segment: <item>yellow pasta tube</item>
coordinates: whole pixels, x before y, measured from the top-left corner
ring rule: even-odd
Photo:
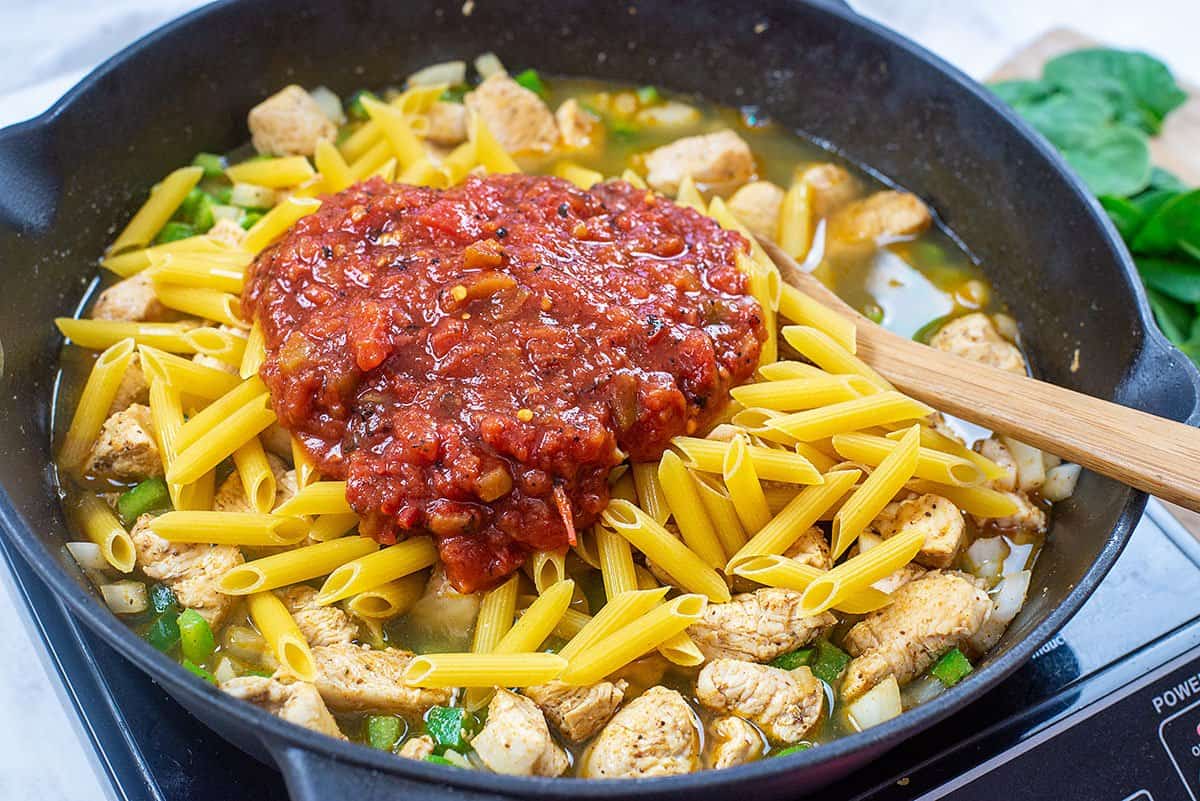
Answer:
[[[597,525],[595,531],[596,540],[601,566],[601,574],[606,598],[611,600],[624,592],[639,589],[630,544],[625,538],[601,525]]]
[[[244,286],[245,268],[251,257],[247,254],[244,262],[240,263],[224,259],[219,260],[187,254],[168,254],[152,257],[152,266],[149,273],[156,284],[201,288],[230,293],[240,294]]]
[[[249,160],[229,167],[224,171],[231,182],[238,183],[248,183],[275,189],[296,186],[314,177],[315,172],[305,155]]]
[[[856,329],[854,321],[813,299],[792,285],[785,283],[781,288],[779,315],[795,324],[811,327],[823,333],[848,353],[852,355],[856,353]]]
[[[994,480],[1006,477],[1008,473],[1005,469],[994,462],[951,438],[924,425],[921,429],[921,447],[937,450],[969,461],[977,467],[985,480]],[[896,440],[902,437],[905,432],[904,428],[886,434],[888,439]]]
[[[771,510],[773,516],[777,514],[792,500],[796,497],[801,490],[797,486],[783,485],[769,485],[763,489],[768,505]]]
[[[746,407],[754,407],[780,411],[792,411],[808,409],[851,400],[874,393],[875,389],[870,383],[858,376],[840,376],[828,375],[815,378],[804,378],[762,382],[740,386],[730,391],[733,398]]]
[[[416,573],[358,594],[347,600],[346,609],[358,617],[373,620],[387,620],[398,616],[408,611],[423,594],[427,579],[424,574]]]
[[[265,547],[294,545],[306,537],[308,525],[305,520],[253,513],[194,510],[183,511],[177,510],[157,516],[152,522],[151,528],[155,534],[170,542],[218,544]]]
[[[937,494],[951,501],[961,510],[978,517],[989,518],[1005,518],[1018,512],[1018,506],[1010,494],[980,486],[966,487],[956,487],[918,479],[908,483],[907,487],[915,492]]]
[[[241,303],[239,298],[232,294],[218,290],[160,283],[156,281],[154,285],[155,295],[164,306],[190,315],[236,327],[244,326],[241,314]]]
[[[658,475],[658,467],[656,463],[648,462],[636,462],[631,464],[631,470],[636,490],[638,505],[659,523],[665,523],[670,516],[670,509],[660,481]]]
[[[172,172],[158,184],[151,189],[149,197],[108,249],[106,254],[115,255],[128,250],[145,247],[170,219],[188,194],[199,182],[204,173],[201,167],[183,167]]]
[[[87,537],[99,547],[101,555],[110,566],[123,573],[128,573],[134,568],[136,561],[136,551],[131,537],[104,501],[92,494],[86,493],[79,498],[75,511],[79,527]]]
[[[397,161],[395,157],[391,157],[379,167],[366,177],[368,179],[376,177],[382,178],[386,182],[392,182],[396,175]],[[414,162],[413,167],[418,165],[422,162]]]
[[[812,188],[805,179],[794,180],[785,193],[781,203],[777,229],[777,240],[781,248],[791,257],[798,262],[803,262],[806,258],[811,246],[813,235]]]
[[[169,472],[177,456],[176,439],[183,422],[183,416],[179,393],[160,378],[152,379],[149,394],[149,404],[164,473]],[[195,482],[189,484],[167,483],[173,506],[176,510],[209,510],[212,505],[215,476],[211,471]]]
[[[315,663],[308,644],[291,614],[281,600],[269,591],[248,596],[247,606],[254,624],[270,646],[279,664],[299,680],[311,682],[316,679]]]
[[[288,516],[298,516],[340,514],[352,514],[353,510],[346,499],[346,481],[318,481],[305,486],[275,510],[276,514]]]
[[[673,517],[688,548],[711,567],[716,568],[724,564],[726,557],[716,533],[707,515],[692,477],[677,454],[672,451],[665,451],[659,463],[658,476]]]
[[[170,254],[187,254],[199,256],[212,260],[230,261],[238,265],[245,265],[244,254],[239,249],[205,235],[198,235],[138,250],[133,250],[119,255],[106,257],[100,265],[122,277],[128,277],[150,267],[155,257]]]
[[[330,540],[342,536],[359,524],[358,515],[352,514],[338,514],[320,515],[313,522],[309,534],[310,539],[320,542]]]
[[[340,153],[348,163],[353,163],[374,146],[383,140],[383,133],[378,123],[368,120],[361,125],[342,141],[337,147]]]
[[[934,411],[927,405],[894,391],[886,391],[853,400],[789,414],[768,420],[765,425],[790,435],[802,441],[811,442],[849,431],[855,431],[886,423],[921,419]]]
[[[845,552],[862,531],[896,495],[908,480],[912,478],[919,460],[919,426],[913,426],[905,436],[871,473],[838,511],[833,520],[831,551],[835,559]]]
[[[644,553],[648,559],[672,577],[678,586],[693,592],[701,593],[715,602],[727,602],[731,597],[725,581],[710,565],[644,512],[628,501],[610,501],[602,516],[603,521],[616,532],[627,539],[636,548]]]
[[[712,522],[723,549],[728,554],[736,553],[745,543],[748,538],[730,494],[722,483],[708,476],[696,475],[696,487],[709,518]]]
[[[98,358],[94,364],[85,385],[64,438],[59,454],[60,466],[73,471],[82,465],[99,434],[125,374],[133,358],[135,344],[133,339],[124,339],[106,349]]]
[[[778,381],[794,379],[821,378],[836,375],[809,363],[791,360],[784,360],[769,364],[760,366],[758,370],[763,379],[770,381]]]
[[[922,447],[918,451],[917,465],[914,473],[916,477],[957,486],[971,486],[981,484],[984,480],[984,475],[978,466],[969,460],[940,451]],[[832,439],[833,446],[839,454],[848,460],[871,466],[879,465],[886,457],[898,447],[898,440],[858,433],[836,434]]]
[[[330,574],[318,592],[317,603],[327,605],[361,592],[395,580],[433,565],[437,558],[437,552],[431,538],[419,536],[366,555],[338,567]]]
[[[825,571],[781,555],[763,554],[748,558],[738,563],[735,574],[764,585],[802,592],[816,579],[824,575]],[[841,599],[832,607],[849,614],[863,614],[883,607],[892,601],[889,595],[869,586],[861,586]]]
[[[215,467],[244,443],[257,436],[276,420],[275,414],[269,407],[269,396],[264,393],[237,410],[202,436],[200,440],[180,451],[166,477],[168,482],[185,484],[198,480],[202,475]]]
[[[298,486],[301,490],[320,478],[314,461],[298,438],[292,438],[292,449],[293,462],[296,473]]]
[[[621,628],[639,619],[656,606],[667,594],[669,588],[659,588],[627,592],[609,600],[559,651],[560,655],[569,660],[582,653],[592,650],[595,644]]]
[[[589,189],[594,185],[603,181],[604,177],[602,173],[589,169],[568,161],[559,161],[553,168],[553,175],[565,179],[581,189]]]
[[[267,213],[246,232],[241,244],[242,248],[254,254],[258,254],[300,219],[316,211],[321,204],[318,199],[290,197],[277,205]]]
[[[354,180],[363,180],[376,171],[393,158],[391,145],[387,140],[380,138],[373,143],[370,148],[363,152],[356,160],[352,161],[349,168]]]
[[[526,609],[520,618],[503,636],[490,652],[495,654],[514,653],[528,653],[536,651],[551,634],[571,602],[576,583],[568,579],[559,582],[546,590]]]
[[[489,174],[508,173],[519,173],[520,169],[514,160],[503,148],[478,114],[469,113],[469,121],[468,125],[469,139],[474,143],[475,155],[478,162]]]
[[[610,490],[610,497],[616,499],[637,503],[637,495],[635,483],[630,472],[626,471],[623,465],[616,469],[624,471],[614,480],[610,479],[611,483]]]
[[[704,595],[688,594],[664,602],[634,622],[619,629],[598,642],[591,648],[572,657],[560,677],[563,682],[577,686],[595,683],[648,651],[656,648],[669,639],[683,632],[703,614],[708,602]]]
[[[424,157],[424,149],[419,138],[413,133],[402,111],[388,104],[379,101],[367,95],[362,95],[363,106],[372,121],[379,125],[401,167],[406,167]]]
[[[559,655],[550,653],[490,654],[465,653],[419,654],[409,662],[402,676],[403,683],[411,687],[434,688],[485,687],[524,687],[542,684],[557,678],[566,665],[566,660]]]
[[[601,565],[594,528],[589,528],[576,531],[577,541],[572,550],[584,563],[595,569],[600,569]]]
[[[554,630],[554,635],[564,640],[569,640],[577,635],[591,621],[592,617],[569,607],[560,619]]]
[[[266,386],[259,377],[255,376],[240,383],[233,389],[216,400],[186,422],[179,432],[176,442],[177,448],[182,451],[195,443],[204,435],[222,421],[254,399],[267,392]]]
[[[840,470],[827,473],[823,484],[807,487],[793,498],[775,517],[756,534],[729,561],[726,571],[733,572],[740,561],[748,556],[767,553],[781,554],[819,519],[822,513],[841,498],[861,476],[860,470]]]
[[[708,205],[707,213],[724,228],[738,232],[747,240],[750,248],[750,254],[755,265],[765,268],[769,265],[771,269],[775,269],[773,263],[755,237],[736,217],[729,209],[724,200],[718,196],[713,196]],[[777,309],[777,296],[775,302],[767,304],[773,309]]]
[[[671,663],[684,667],[694,667],[704,663],[705,657],[703,653],[687,633],[683,631],[663,641],[657,648],[658,652]]]
[[[476,164],[476,143],[470,140],[459,145],[443,159],[440,168],[446,184],[451,186],[459,183]]]
[[[621,174],[620,179],[639,189],[646,190],[648,187],[643,178],[637,172],[627,167]]]
[[[244,493],[252,508],[257,512],[264,514],[270,512],[274,504],[276,489],[276,481],[259,438],[252,438],[233,452],[233,459]]]
[[[244,595],[287,586],[329,574],[342,565],[377,551],[379,545],[369,538],[356,535],[300,547],[238,565],[226,571],[218,582],[218,591],[231,595]]]
[[[247,379],[257,375],[266,357],[265,338],[260,323],[256,320],[251,327],[239,369],[239,376],[243,379]]]
[[[193,352],[200,353],[213,357],[235,368],[239,366],[244,354],[246,338],[238,333],[211,327],[192,328],[184,334],[183,338]]]
[[[816,484],[822,482],[821,473],[803,456],[797,453],[758,446],[746,446],[746,452],[760,480],[805,484]],[[683,452],[688,459],[688,466],[703,472],[722,473],[724,469],[724,460],[731,443],[714,440],[679,436],[672,439],[671,444]]]
[[[561,581],[566,578],[565,551],[551,551],[539,550],[532,553],[527,562],[527,568],[536,588],[539,593]]]
[[[334,193],[340,192],[351,185],[355,181],[346,160],[334,145],[327,140],[319,140],[315,148],[314,157],[316,168],[324,180],[327,191]]]
[[[805,325],[783,326],[781,333],[786,341],[803,356],[830,373],[862,376],[880,389],[887,390],[893,388],[886,380],[872,368],[843,347],[827,334],[814,327]]]
[[[724,458],[722,475],[732,503],[744,530],[753,533],[758,531],[769,522],[771,516],[763,490],[753,464],[748,456],[745,436],[737,436],[732,440]]]
[[[473,635],[472,651],[476,653],[490,653],[512,627],[515,613],[519,583],[517,575],[513,575],[502,584],[485,593],[481,602]]]
[[[841,563],[812,581],[805,590],[801,600],[801,612],[806,615],[815,615],[835,607],[842,600],[891,574],[910,562],[924,545],[925,533],[914,529],[908,529]]]

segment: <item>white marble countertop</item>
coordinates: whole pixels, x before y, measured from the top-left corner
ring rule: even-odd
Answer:
[[[1018,47],[1051,27],[1072,26],[1099,40],[1147,50],[1167,59],[1179,75],[1200,78],[1200,49],[1195,46],[1195,31],[1200,28],[1200,5],[1184,0],[1145,0],[1132,4],[1124,0],[1013,0],[967,3],[958,0],[851,0],[859,11],[895,28],[975,76],[985,75]],[[0,642],[5,643],[5,657],[0,663],[0,779],[0,798],[10,801],[80,801],[114,797],[24,611],[9,585],[7,569],[0,565]],[[202,3],[185,0],[50,0],[34,3],[0,0],[0,126],[37,115],[99,62],[154,27]]]

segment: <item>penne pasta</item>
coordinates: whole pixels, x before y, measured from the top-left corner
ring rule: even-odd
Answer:
[[[627,592],[609,600],[559,651],[560,655],[569,660],[576,655],[592,649],[595,644],[624,626],[638,619],[659,604],[669,591],[667,587]]]
[[[363,95],[361,99],[364,108],[372,121],[378,125],[393,154],[401,167],[406,167],[423,158],[425,152],[420,140],[412,131],[402,111],[386,103],[379,101],[368,95]]]
[[[315,662],[308,644],[294,619],[281,600],[270,592],[262,592],[247,597],[247,608],[255,625],[271,648],[281,667],[300,681],[313,682],[316,678]]]
[[[566,556],[565,551],[549,551],[539,550],[532,553],[527,561],[528,571],[538,592],[542,592],[547,588],[556,584],[567,578],[566,569]]]
[[[244,354],[246,338],[238,333],[213,327],[200,327],[191,329],[184,334],[184,341],[189,345],[193,352],[200,353],[213,357],[235,368],[240,364]]]
[[[156,284],[207,289],[240,295],[244,285],[245,269],[252,257],[247,253],[244,260],[237,262],[224,259],[219,260],[187,254],[165,254],[151,258],[152,266],[148,273]]]
[[[1018,507],[1011,494],[980,486],[966,487],[955,487],[918,479],[907,483],[906,487],[916,492],[937,494],[951,501],[961,510],[978,517],[987,518],[1005,518],[1017,513]]]
[[[225,372],[146,345],[140,345],[138,349],[142,369],[151,380],[160,380],[181,394],[206,401],[210,401],[225,395],[240,384],[238,377]]]
[[[245,595],[283,587],[327,575],[346,563],[377,551],[379,545],[367,537],[351,536],[296,548],[241,564],[226,571],[221,577],[217,585],[220,592],[231,595]]]
[[[809,363],[791,360],[782,360],[771,364],[759,366],[758,372],[761,377],[768,381],[777,381],[793,379],[822,378],[836,375]]]
[[[743,530],[752,534],[758,531],[769,522],[771,515],[761,484],[753,464],[748,455],[745,435],[741,435],[734,438],[725,454],[722,475],[731,502]],[[730,551],[726,556],[732,555],[735,551]]]
[[[151,266],[155,257],[170,254],[188,254],[215,261],[229,261],[242,265],[248,263],[243,260],[244,255],[239,249],[205,235],[198,235],[105,258],[100,265],[122,277],[129,277]]]
[[[595,530],[596,542],[600,560],[600,570],[606,598],[610,601],[622,593],[638,589],[638,582],[629,541],[602,525],[596,525]]]
[[[350,186],[355,181],[347,161],[335,146],[327,140],[319,140],[315,147],[314,158],[316,169],[323,178],[326,190],[331,193],[337,193]]]
[[[477,163],[475,142],[469,140],[459,145],[444,158],[439,168],[448,186],[458,184]]]
[[[257,254],[270,244],[300,219],[316,211],[321,205],[320,200],[313,198],[305,198],[289,197],[268,212],[246,232],[241,244],[244,250]]]
[[[149,392],[149,404],[151,411],[151,418],[165,474],[170,470],[177,456],[176,438],[184,420],[179,393],[160,378],[151,381]],[[168,489],[175,510],[211,510],[214,493],[215,474],[211,471],[196,481],[188,484],[168,483]]]
[[[237,384],[235,388],[215,400],[203,410],[189,419],[180,430],[176,442],[178,449],[183,450],[200,440],[207,432],[254,399],[266,393],[267,389],[261,379],[256,376]]]
[[[90,493],[84,493],[79,498],[74,510],[79,529],[94,543],[98,546],[105,562],[109,566],[122,573],[132,572],[136,562],[136,551],[132,538],[104,501]]]
[[[221,544],[258,547],[294,545],[306,537],[308,525],[305,520],[254,513],[191,510],[183,511],[177,510],[162,514],[153,520],[151,530],[167,542]]]
[[[106,251],[106,255],[117,255],[133,249],[146,247],[170,219],[191,190],[198,184],[203,175],[203,168],[190,166],[175,170],[150,190],[149,197]]]
[[[428,688],[491,687],[524,687],[542,684],[557,678],[566,666],[566,660],[560,655],[549,653],[486,654],[468,653],[439,653],[415,656],[407,665],[401,678],[407,686]]]
[[[581,166],[568,161],[560,161],[553,167],[552,174],[568,181],[581,189],[589,189],[594,185],[603,181],[604,177],[602,173]]]
[[[479,115],[468,112],[469,119],[468,126],[469,140],[473,142],[476,160],[489,174],[506,173],[520,173],[520,168],[512,158],[501,146]]]
[[[233,452],[233,460],[245,495],[254,511],[263,514],[269,513],[274,505],[276,490],[276,481],[259,438],[252,438]]]
[[[260,323],[255,321],[249,331],[245,348],[239,368],[239,376],[245,380],[257,375],[266,357],[265,339]]]
[[[914,529],[908,529],[841,563],[813,580],[804,591],[801,601],[801,612],[806,615],[815,615],[837,606],[840,602],[877,581],[890,575],[911,561],[923,546],[925,539],[924,533]]]
[[[156,281],[154,285],[155,295],[164,306],[197,317],[231,326],[239,327],[244,325],[241,314],[241,302],[237,296],[220,290],[160,283]]]
[[[751,294],[759,304],[767,336],[761,344],[759,360],[760,365],[773,363],[778,357],[778,334],[777,315],[775,308],[779,291],[780,280],[778,271],[765,269],[749,256],[739,253],[738,258],[739,268],[749,276],[748,286]]]
[[[371,120],[367,120],[342,141],[337,147],[340,153],[348,163],[352,163],[360,158],[364,154],[383,139],[383,133],[378,123]]]
[[[730,495],[723,483],[713,477],[704,475],[695,476],[697,490],[709,518],[712,522],[723,549],[728,555],[738,551],[747,541],[747,536]]]
[[[305,488],[315,481],[319,480],[319,475],[314,461],[298,438],[293,437],[291,449],[297,480],[297,485],[299,489]]]
[[[859,430],[884,423],[921,419],[934,411],[926,405],[894,391],[886,391],[853,400],[789,414],[767,420],[766,425],[803,441],[810,442],[846,432]]]
[[[346,481],[319,481],[308,484],[276,509],[275,514],[287,516],[335,515],[344,515],[353,514],[353,510],[346,499]]]
[[[256,437],[276,420],[275,414],[269,407],[269,396],[264,393],[234,412],[203,435],[199,441],[179,451],[167,477],[168,482],[186,484],[198,480],[201,476],[214,468],[224,459],[232,455],[236,449],[252,438]]]
[[[994,462],[953,439],[927,426],[922,425],[921,432],[921,446],[939,451],[968,460],[978,468],[985,480],[994,480],[1007,477],[1007,471]],[[887,438],[895,440],[901,438],[905,432],[904,428],[887,433]]]
[[[667,530],[635,506],[625,501],[611,501],[602,516],[604,522],[644,554],[652,562],[669,575],[679,587],[702,594],[715,602],[727,602],[731,597],[724,579],[705,561],[676,538]]]
[[[572,551],[586,564],[592,568],[601,569],[601,563],[594,528],[589,528],[576,531],[577,541],[572,547]]]
[[[763,554],[750,557],[740,562],[734,571],[736,575],[764,585],[802,592],[815,580],[827,572],[782,555]],[[863,614],[883,607],[892,601],[889,595],[869,586],[863,586],[838,601],[833,608],[851,614]]]
[[[755,267],[770,265],[773,270],[775,265],[759,243],[757,239],[737,218],[729,209],[723,198],[719,196],[713,196],[708,205],[707,214],[715,220],[724,228],[740,233],[747,241],[749,245],[749,256]],[[772,309],[778,309],[777,297],[767,304]]]
[[[633,503],[637,503],[637,497],[636,486],[631,473],[624,469],[623,465],[615,469],[623,471],[614,479],[610,478],[610,498],[614,499],[623,500]]]
[[[305,155],[284,157],[252,159],[226,168],[225,173],[231,182],[253,184],[275,189],[297,186],[313,178],[316,173]]]
[[[658,463],[646,462],[635,462],[630,464],[636,491],[638,505],[660,524],[665,524],[670,516],[670,509],[660,481],[658,475]]]
[[[134,355],[135,340],[123,339],[109,347],[97,358],[90,372],[59,450],[59,464],[69,470],[75,470],[82,466],[99,434]]]
[[[428,577],[421,573],[416,573],[360,593],[347,600],[345,606],[347,610],[358,617],[373,620],[388,620],[403,614],[408,611],[423,594]]]
[[[784,326],[780,332],[786,342],[802,355],[829,373],[862,376],[882,390],[892,390],[891,385],[872,368],[843,347],[827,334],[812,326],[800,325]]]
[[[550,635],[569,606],[575,589],[575,582],[567,579],[547,588],[524,612],[518,621],[504,634],[490,652],[498,654],[535,652]]]
[[[798,411],[843,402],[874,393],[875,387],[859,376],[839,376],[827,375],[822,377],[773,380],[733,388],[731,395],[744,406],[780,411]]]
[[[807,256],[811,246],[813,235],[812,188],[808,181],[801,178],[793,181],[785,193],[780,208],[776,237],[781,249],[799,263],[803,263]],[[808,324],[809,320],[797,320],[792,316],[785,313],[781,304],[780,310],[787,319]],[[853,338],[853,328],[851,324],[851,338]]]
[[[810,297],[794,286],[785,283],[781,288],[779,315],[796,324],[810,327],[822,333],[849,354],[856,354],[856,327],[853,320],[833,310]]]
[[[472,643],[472,651],[476,653],[490,653],[511,628],[514,620],[519,582],[515,574],[507,580],[484,594],[476,621]]]
[[[687,633],[683,631],[668,638],[657,646],[658,653],[673,664],[685,667],[693,667],[703,664],[706,658],[703,653]]]
[[[626,168],[621,175],[620,179],[639,189],[649,189],[643,178],[631,168]]]
[[[835,559],[845,552],[857,537],[895,496],[913,476],[919,460],[919,426],[914,425],[860,485],[833,518],[831,545],[831,551]]]
[[[746,453],[760,480],[802,484],[816,484],[822,481],[821,473],[806,459],[797,453],[751,445],[746,447]],[[701,472],[723,473],[725,455],[730,447],[730,442],[681,436],[672,439],[671,444],[684,453],[688,460],[688,466]]]
[[[971,486],[981,484],[984,480],[984,475],[978,466],[972,461],[937,450],[919,447],[914,476],[946,484],[958,486]],[[898,440],[859,433],[836,434],[832,439],[832,443],[837,452],[847,460],[871,466],[877,466],[898,447]]]
[[[691,208],[702,214],[708,215],[708,210],[702,196],[690,174],[685,174],[679,185],[675,200],[677,204]]]
[[[356,527],[360,523],[357,514],[350,514],[331,514],[318,516],[313,522],[308,535],[311,540],[319,542],[326,541],[342,536]]]
[[[350,596],[395,580],[433,565],[437,559],[437,551],[430,537],[418,536],[360,557],[344,564],[332,571],[318,592],[317,599],[318,604],[327,605],[344,599]]]
[[[370,147],[349,164],[350,172],[355,181],[363,180],[386,164],[388,160],[394,158],[390,143],[381,137],[375,140]]]
[[[677,454],[669,450],[664,452],[658,466],[658,477],[675,522],[688,549],[714,569],[723,565],[726,557],[711,521],[708,517],[692,477]]]

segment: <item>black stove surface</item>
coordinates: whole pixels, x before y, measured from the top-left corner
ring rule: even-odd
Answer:
[[[1023,668],[992,692],[938,726],[908,741],[858,774],[820,792],[817,797],[831,801],[898,801],[910,799],[984,800],[1200,801],[1200,545],[1154,502],[1111,573],[1078,615]],[[189,715],[152,681],[67,614],[43,585],[0,537],[0,547],[11,564],[31,614],[119,799],[126,801],[199,801],[210,799],[281,801],[287,797],[280,774],[235,749]]]

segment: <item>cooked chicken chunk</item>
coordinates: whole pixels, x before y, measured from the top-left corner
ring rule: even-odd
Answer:
[[[829,222],[831,238],[850,243],[876,242],[915,236],[930,227],[932,219],[928,209],[920,199],[910,193],[885,190],[850,204],[833,215]]]
[[[120,281],[101,292],[91,311],[92,319],[134,322],[139,321],[161,321],[167,318],[170,313],[156,297],[150,275],[145,270]]]
[[[264,447],[268,453],[275,455],[289,465],[293,459],[292,446],[292,435],[278,423],[274,423],[260,435]]]
[[[634,699],[619,712],[597,737],[584,757],[582,775],[587,778],[643,778],[691,773],[697,768],[700,754],[700,739],[694,714],[679,692],[657,685]]]
[[[137,563],[147,577],[168,584],[182,607],[194,609],[202,615],[212,627],[216,628],[234,606],[237,598],[219,593],[216,585],[223,573],[245,561],[236,546],[222,545],[171,543],[153,533],[153,515],[142,515],[130,532],[137,554]]]
[[[434,753],[434,742],[429,735],[421,735],[407,740],[398,751],[398,755],[404,757],[412,759],[422,760]]]
[[[914,562],[910,562],[898,569],[888,576],[875,582],[871,586],[885,593],[892,594],[900,587],[918,578],[927,572],[924,568]]]
[[[764,662],[814,641],[825,631],[837,622],[829,612],[807,617],[800,612],[801,593],[785,589],[766,588],[750,593],[737,595],[728,603],[709,603],[701,620],[689,627],[688,632],[707,659],[727,658]]]
[[[703,705],[720,714],[733,714],[753,722],[772,741],[778,743],[793,743],[803,739],[819,720],[823,708],[824,690],[821,682],[814,677],[807,666],[790,671],[735,659],[718,659],[706,664],[700,672],[696,684],[696,696]]]
[[[334,140],[338,128],[324,113],[319,105],[306,90],[296,85],[290,85],[252,108],[248,116],[247,121],[255,150],[259,153],[279,156],[302,155],[313,156],[317,142],[322,139]]]
[[[1048,522],[1046,512],[1032,501],[1026,493],[1017,491],[1004,493],[1017,504],[1017,512],[1008,517],[987,519],[977,518],[975,522],[979,525],[1011,532],[1016,531],[1035,533],[1044,533],[1047,529]]]
[[[841,694],[848,699],[857,697],[891,674],[903,685],[920,675],[947,650],[962,643],[980,628],[993,608],[992,600],[978,585],[978,580],[963,573],[944,571],[932,571],[896,589],[890,605],[870,614],[850,629],[842,641],[846,650],[855,657],[847,667]]]
[[[975,312],[952,320],[940,328],[930,341],[930,345],[934,348],[1000,369],[1020,374],[1027,373],[1024,357],[1015,345],[1002,337],[989,317],[981,312]]]
[[[673,196],[678,192],[680,182],[688,175],[704,190],[723,195],[733,191],[751,179],[755,173],[754,158],[747,143],[731,130],[722,130],[713,133],[682,138],[652,151],[645,156],[645,165],[648,171],[646,178],[648,184],[657,191]]]
[[[247,232],[235,220],[224,218],[217,221],[206,233],[208,237],[233,247],[239,247]]]
[[[215,511],[238,512],[256,512],[245,493],[238,472],[234,471],[222,482],[214,497],[213,504]],[[271,453],[267,453],[266,456],[276,483],[276,489],[273,509],[295,495],[297,489],[295,471],[288,470],[283,460]]]
[[[524,694],[539,706],[549,722],[567,739],[578,743],[590,738],[611,719],[622,702],[627,685],[624,681],[611,682],[603,681],[593,685],[580,687],[568,685],[558,681],[552,681],[545,684],[529,687],[524,690]]]
[[[316,603],[317,592],[311,587],[301,584],[288,587],[279,594],[293,616],[308,644],[312,647],[348,644],[358,635],[358,629],[344,610],[336,606],[321,606]]]
[[[487,723],[472,741],[473,748],[486,766],[497,773],[522,776],[560,776],[569,766],[569,761],[564,751],[554,742],[542,712],[533,701],[504,689],[499,689],[489,705]]]
[[[946,568],[951,566],[967,540],[965,522],[959,509],[946,498],[932,494],[925,494],[898,503],[893,518],[876,526],[876,530],[886,539],[903,532],[919,529],[925,536],[924,544],[915,558],[922,565],[932,568]]]
[[[1016,460],[1005,444],[997,437],[992,436],[975,443],[974,450],[997,465],[1005,470],[1006,475],[990,482],[992,488],[1002,491],[1009,492],[1016,490],[1018,472]]]
[[[465,647],[469,640],[469,635],[477,617],[481,600],[479,594],[463,594],[452,588],[440,564],[434,568],[424,592],[407,614],[410,627],[435,639],[444,640],[449,637],[458,640]]]
[[[845,169],[831,162],[810,166],[801,173],[800,179],[806,182],[811,189],[812,213],[818,218],[828,217],[858,197],[859,189],[858,181]]]
[[[276,716],[293,723],[339,739],[346,739],[313,685],[305,682],[284,683],[272,678],[256,676],[235,677],[222,683],[220,689],[232,696],[259,706]]]
[[[546,152],[553,148],[558,139],[558,130],[554,115],[537,94],[523,87],[506,74],[497,73],[490,76],[464,98],[465,105],[471,113],[477,114],[504,149],[513,154]]]
[[[426,136],[426,140],[444,147],[454,147],[467,139],[466,110],[464,104],[441,101],[437,101],[431,107],[428,113],[429,123],[429,130]]]
[[[760,757],[764,749],[762,736],[755,727],[741,718],[734,716],[727,716],[716,719],[710,726],[710,738],[711,748],[708,761],[710,769],[721,769],[747,763]]]
[[[134,404],[148,404],[149,385],[145,374],[141,368],[139,354],[134,354],[123,376],[115,397],[108,411],[109,416],[126,409]]]
[[[452,693],[448,690],[416,688],[405,685],[401,676],[414,655],[409,652],[393,648],[377,650],[345,643],[312,647],[317,674],[315,684],[325,702],[335,711],[376,711],[399,714],[422,714],[431,707],[448,703]]]
[[[99,478],[120,481],[137,481],[150,477],[162,476],[164,472],[160,453],[153,435],[153,427],[149,406],[135,404],[112,415],[105,422],[84,464],[84,472]]]
[[[567,148],[573,150],[587,149],[597,138],[596,134],[599,120],[584,110],[576,99],[572,98],[563,102],[555,112],[555,117],[562,143]]]
[[[784,196],[784,190],[769,181],[756,181],[740,187],[728,200],[728,207],[738,219],[756,236],[772,240],[776,238],[781,204]]]
[[[808,565],[823,570],[829,570],[832,566],[832,558],[829,543],[823,531],[818,526],[812,526],[800,535],[797,541],[785,551],[785,555],[802,564]]]

